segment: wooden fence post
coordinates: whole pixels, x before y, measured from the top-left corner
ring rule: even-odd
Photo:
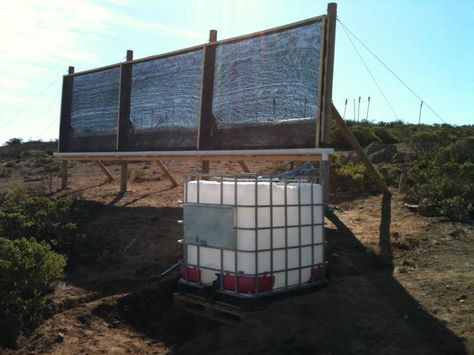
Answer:
[[[61,163],[61,189],[65,189],[67,187],[68,183],[68,161],[66,160],[62,160]]]
[[[125,63],[121,64],[120,69],[119,107],[117,137],[117,151],[123,151],[128,149],[128,134],[130,118],[131,85],[132,79],[132,63],[128,63],[133,60],[133,50],[127,50]],[[128,161],[121,161],[120,188],[120,193],[124,194],[127,190],[128,174]]]
[[[68,74],[63,76],[62,96],[61,100],[60,123],[60,129],[58,149],[59,152],[67,152],[69,148],[69,144],[71,128],[72,100],[74,75],[74,67],[69,65]],[[68,160],[63,160],[61,167],[61,189],[66,189],[68,182]]]
[[[325,25],[325,29],[324,58],[323,58],[325,65],[323,73],[324,76],[323,81],[323,88],[322,116],[320,132],[321,136],[321,142],[329,143],[330,139],[330,131],[332,111],[332,100],[333,78],[334,65],[335,47],[336,26],[337,10],[337,3],[329,3],[327,7],[327,17]]]
[[[202,72],[201,97],[199,126],[198,135],[198,150],[209,149],[210,145],[210,141],[213,135],[213,126],[214,124],[212,114],[213,91],[216,50],[216,45],[208,45],[204,47],[204,60]],[[213,43],[217,41],[217,30],[210,30],[209,43]],[[205,174],[209,173],[209,161],[203,160],[201,172]]]
[[[379,228],[379,243],[382,253],[389,255],[391,255],[390,238],[391,210],[391,197],[392,195],[387,185],[375,167],[370,161],[364,151],[355,137],[349,129],[340,115],[336,108],[332,106],[333,119],[338,124],[342,134],[348,141],[355,151],[358,157],[362,162],[366,168],[368,174],[374,181],[378,188],[383,194],[381,210],[381,220]]]

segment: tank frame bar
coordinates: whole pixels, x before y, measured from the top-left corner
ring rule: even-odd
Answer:
[[[191,267],[220,273],[221,279],[216,292],[241,298],[256,298],[325,284],[328,281],[324,278],[320,280],[312,280],[312,270],[316,265],[326,264],[324,251],[326,243],[324,229],[325,205],[324,171],[329,169],[329,166],[321,161],[315,175],[251,174],[183,174],[184,194],[184,204],[200,204],[200,181],[207,181],[211,180],[220,183],[220,204],[224,206],[223,197],[223,181],[234,182],[234,201],[231,205],[235,207],[235,220],[237,221],[238,208],[255,208],[255,227],[234,227],[235,238],[238,230],[254,230],[255,242],[255,250],[244,250],[236,247],[232,249],[210,246],[182,240],[183,250],[183,264],[187,267]],[[239,275],[238,266],[238,253],[255,253],[255,271],[252,275],[255,279],[255,293],[249,294],[238,292],[237,281]],[[269,205],[258,205],[258,182],[268,182],[271,186],[275,183],[284,184],[284,204],[273,205],[273,189],[269,187]],[[243,181],[255,182],[255,205],[238,204],[237,183]],[[301,181],[311,184],[311,204],[303,204],[311,208],[311,224],[301,224]],[[259,292],[259,276],[270,274],[271,279],[277,273],[285,273],[285,285],[268,291]],[[205,267],[200,264],[201,247],[220,250],[220,268]],[[285,245],[281,247],[273,247],[273,228],[285,228]],[[270,226],[264,227],[258,226],[258,208],[270,208]],[[259,272],[258,258],[261,252],[270,252],[270,271]],[[285,268],[274,270],[273,259],[274,251],[285,250]],[[270,230],[270,248],[258,249],[259,231]],[[275,207],[284,208],[284,226],[273,226],[273,211]],[[234,252],[234,271],[224,270],[224,250]],[[289,184],[298,186],[298,202],[294,204],[288,204],[287,189]],[[313,188],[315,183],[320,183],[322,187],[322,204],[313,204]],[[298,225],[288,225],[288,207],[298,207]],[[298,227],[298,245],[288,246],[288,228]],[[196,180],[196,202],[188,202],[188,181]],[[223,274],[229,274],[234,276],[234,291],[223,289]],[[289,268],[288,253],[290,249],[298,249],[298,266]],[[311,243],[302,245],[301,240],[301,227],[311,227]],[[304,247],[311,247],[311,264],[303,266],[301,255]],[[188,263],[188,245],[195,246],[197,264]],[[298,285],[288,285],[288,275],[289,271],[298,271]],[[322,246],[322,262],[315,265],[314,246]],[[314,242],[314,226],[322,226],[321,235],[321,242]],[[314,207],[321,207],[321,223],[314,223]],[[309,282],[303,282],[301,275],[302,269],[311,268]],[[203,288],[201,284],[182,279],[178,282],[190,287]]]

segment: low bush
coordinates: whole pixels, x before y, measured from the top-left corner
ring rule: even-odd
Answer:
[[[365,147],[371,143],[374,142],[382,143],[382,140],[378,137],[376,135],[374,131],[371,127],[361,126],[356,126],[352,127],[352,132],[362,147]]]
[[[117,251],[120,247],[119,241],[109,236],[109,232],[106,228],[94,227],[89,226],[93,217],[102,208],[101,204],[85,201],[80,199],[64,198],[49,198],[40,191],[31,191],[23,187],[12,190],[0,197],[0,235],[10,239],[18,239],[24,237],[32,237],[37,241],[49,243],[54,251],[67,255],[71,263],[109,263],[117,260]]]
[[[52,251],[50,246],[45,243],[39,243],[32,239],[21,238],[14,240],[0,237],[0,340],[5,345],[13,346],[20,330],[30,327],[41,316],[41,312],[45,305],[45,296],[52,288],[54,284],[62,275],[66,262],[65,257]]]
[[[0,235],[13,239],[24,237],[32,237],[36,240],[46,242],[52,246],[55,251],[68,255],[73,254],[73,249],[76,239],[81,237],[81,233],[78,227],[76,219],[81,218],[81,211],[76,204],[75,200],[63,198],[59,199],[52,199],[45,196],[18,195],[12,196],[10,195],[5,198],[0,209]]]
[[[383,164],[377,164],[377,168],[380,173],[388,186],[397,187],[398,187],[400,181],[400,177],[402,173],[402,166],[399,164],[393,164],[385,163]]]
[[[413,148],[420,158],[425,158],[433,156],[439,148],[443,146],[448,139],[442,131],[436,130],[432,130],[428,131],[424,130],[414,133],[412,136],[410,142]]]
[[[374,126],[373,131],[376,137],[379,138],[382,143],[387,144],[392,144],[399,143],[399,140],[394,137],[394,136],[387,128],[383,127],[375,127]]]
[[[452,143],[434,154],[423,159],[421,158],[413,164],[410,170],[407,182],[406,195],[407,201],[420,204],[420,210],[423,214],[433,216],[438,215],[447,216],[450,220],[465,222],[474,217],[474,140],[471,136]]]
[[[336,155],[331,162],[330,187],[334,192],[340,192],[342,191],[354,193],[371,193],[376,191],[376,187],[367,173],[365,166],[359,163],[349,162],[341,163],[341,157]]]
[[[468,162],[474,163],[474,136],[470,136],[456,141],[450,144],[444,149],[440,150],[435,156],[436,163],[451,162],[459,163],[460,164]]]
[[[12,171],[10,167],[9,167],[5,164],[0,163],[0,178],[5,177],[6,177],[10,176],[11,172]]]

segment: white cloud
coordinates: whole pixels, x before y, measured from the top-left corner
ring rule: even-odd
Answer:
[[[31,120],[36,120],[44,114],[45,110],[43,101],[49,101],[60,92],[61,81],[60,80],[43,95],[40,100],[34,100],[50,83],[64,74],[69,64],[92,67],[102,64],[107,54],[108,40],[116,36],[120,30],[129,29],[158,33],[163,33],[188,38],[202,38],[193,31],[174,27],[152,21],[144,21],[128,14],[124,0],[109,0],[101,3],[91,0],[64,1],[60,0],[0,0],[0,144],[11,136],[12,131],[23,132],[25,136],[34,136]]]

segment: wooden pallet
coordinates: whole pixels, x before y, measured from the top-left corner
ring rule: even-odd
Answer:
[[[193,294],[177,292],[173,294],[173,304],[178,308],[188,312],[226,324],[234,325],[248,316],[236,306],[222,302],[216,301],[211,301]]]

